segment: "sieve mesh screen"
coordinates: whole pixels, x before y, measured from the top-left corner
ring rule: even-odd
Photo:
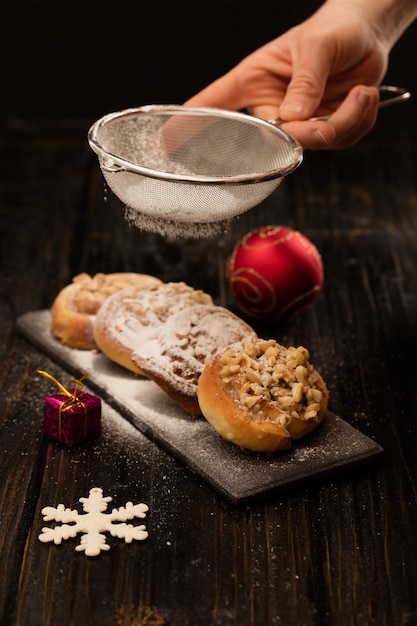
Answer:
[[[128,209],[126,213],[132,222],[135,211],[146,216],[147,229],[152,218],[186,225],[209,224],[230,219],[257,205],[275,190],[284,176],[295,169],[302,161],[302,150],[295,140],[276,126],[244,114],[213,109],[172,106],[148,106],[124,111],[101,118],[90,130],[89,137],[90,145],[98,155],[103,174],[109,187]]]

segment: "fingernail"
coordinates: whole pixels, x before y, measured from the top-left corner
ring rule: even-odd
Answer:
[[[358,97],[358,101],[364,106],[368,106],[370,102],[371,98],[371,94],[368,90],[364,90],[364,89],[359,92]]]
[[[307,114],[306,110],[302,102],[297,101],[285,100],[280,104],[280,114],[284,111],[288,113],[293,113],[297,114],[297,117],[304,118]]]

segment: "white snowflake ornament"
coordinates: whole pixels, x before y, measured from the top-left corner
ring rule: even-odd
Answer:
[[[127,502],[125,507],[113,509],[111,513],[103,513],[107,510],[108,504],[113,499],[109,496],[104,497],[102,488],[95,487],[90,490],[88,498],[80,498],[85,514],[80,514],[75,510],[70,509],[61,504],[56,507],[46,507],[42,509],[43,520],[60,522],[61,526],[43,528],[38,540],[46,543],[52,541],[56,544],[61,544],[62,540],[74,537],[79,533],[83,533],[80,544],[76,546],[75,551],[84,551],[87,556],[97,556],[103,550],[109,550],[110,546],[106,542],[106,537],[102,532],[109,532],[112,536],[125,539],[125,543],[130,543],[134,540],[144,540],[149,536],[144,525],[134,526],[124,522],[135,518],[145,518],[149,507],[143,503],[135,505],[131,502]]]

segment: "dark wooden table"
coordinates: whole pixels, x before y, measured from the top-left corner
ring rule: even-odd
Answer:
[[[388,114],[382,116],[372,134],[351,150],[329,154],[306,154],[304,163],[264,204],[237,220],[230,232],[214,240],[173,241],[129,228],[115,199],[105,192],[97,161],[86,143],[89,121],[38,123],[13,120],[4,127],[0,138],[0,470],[0,622],[2,626],[111,626],[241,626],[384,625],[417,624],[417,363],[417,129]],[[104,409],[102,435],[71,450],[42,435],[43,403],[52,386],[35,372],[40,367],[65,382],[70,374],[16,332],[15,320],[26,311],[48,308],[59,289],[80,272],[146,271],[166,280],[182,280],[210,292],[219,304],[232,306],[224,275],[225,262],[235,242],[253,227],[272,223],[288,225],[303,232],[321,251],[325,269],[325,286],[316,306],[291,323],[262,330],[286,344],[306,344],[331,391],[330,410],[385,449],[376,463],[243,506],[234,506],[183,465],[134,428],[120,414]],[[80,539],[70,539],[59,545],[41,543],[42,507],[61,504],[74,509],[95,485],[101,487],[117,509],[129,501],[150,506],[145,522],[150,537],[130,544],[109,536],[110,550],[92,558],[74,550]]]

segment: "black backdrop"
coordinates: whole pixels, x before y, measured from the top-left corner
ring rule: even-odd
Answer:
[[[122,0],[86,0],[69,3],[46,0],[27,0],[21,3],[5,0],[0,21],[0,107],[2,123],[19,118],[85,118],[91,121],[110,111],[150,103],[180,103],[235,64],[243,56],[306,17],[322,3],[318,0],[295,0],[291,3],[266,0],[249,1],[225,0],[186,0],[150,2]],[[416,45],[417,25],[413,24],[393,51],[387,80],[413,89],[417,74]],[[400,107],[404,122],[413,121],[413,106]]]

